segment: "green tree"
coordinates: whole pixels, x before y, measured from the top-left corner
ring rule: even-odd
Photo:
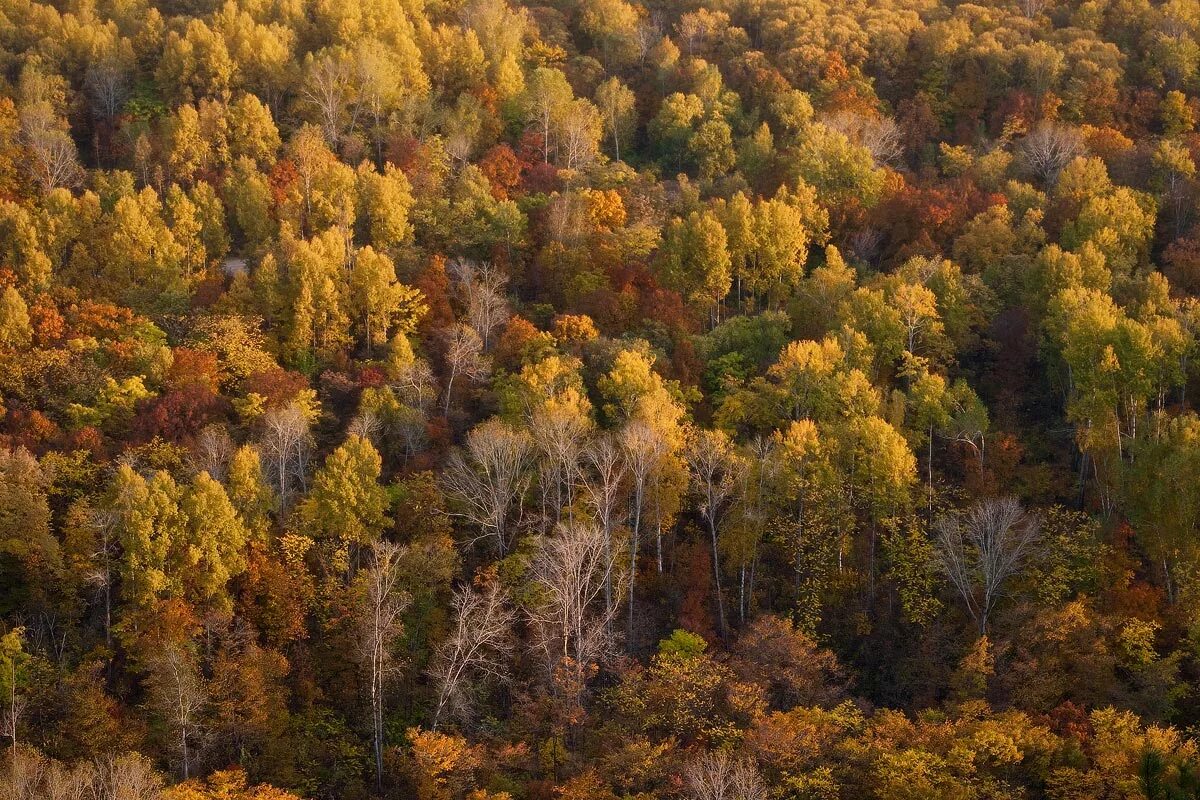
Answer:
[[[362,545],[375,541],[390,522],[386,515],[389,503],[387,491],[378,483],[381,472],[381,457],[369,441],[357,435],[352,435],[329,455],[313,478],[312,488],[299,508],[299,512],[307,527],[319,536]]]
[[[122,553],[119,570],[122,598],[135,607],[146,607],[157,597],[169,593],[178,593],[180,576],[170,574],[172,552],[186,537],[187,519],[179,507],[180,492],[175,482],[166,471],[156,471],[148,480],[127,465],[120,465],[108,489],[104,508],[112,515],[117,540]]]
[[[250,534],[230,500],[223,486],[204,472],[200,471],[184,491],[180,503],[180,510],[187,520],[182,541],[176,543],[175,568],[185,586],[185,592],[199,604],[228,614],[232,608],[232,600],[226,590],[227,583],[246,568],[245,550]]]
[[[7,286],[0,295],[0,348],[16,350],[28,347],[32,341],[32,329],[27,305],[15,287]]]
[[[597,87],[594,97],[594,101],[602,117],[605,136],[612,141],[613,155],[616,160],[621,160],[621,146],[623,141],[627,145],[631,142],[636,124],[636,98],[634,92],[618,78],[612,77],[603,82]]]
[[[704,304],[709,310],[714,323],[721,321],[719,303],[729,292],[732,280],[731,270],[732,264],[727,245],[726,233],[719,220],[711,211],[691,212],[686,219],[675,218],[665,229],[658,267],[665,283],[678,290],[692,301]]]
[[[369,356],[375,346],[386,344],[393,331],[403,334],[412,333],[428,308],[420,291],[399,283],[396,279],[395,267],[389,258],[367,246],[357,252],[350,279],[351,303],[361,326],[362,336]]]
[[[278,505],[278,499],[266,480],[259,451],[251,445],[245,445],[235,450],[229,461],[227,480],[229,499],[250,535],[250,539],[265,542],[270,523],[269,515]]]

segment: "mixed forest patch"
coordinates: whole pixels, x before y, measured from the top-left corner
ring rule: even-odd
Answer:
[[[0,800],[862,800],[1196,800],[1200,793],[1200,363],[1200,2],[1196,0],[550,0],[0,0]]]

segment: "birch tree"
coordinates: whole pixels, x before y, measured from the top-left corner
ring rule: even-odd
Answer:
[[[307,479],[308,463],[311,456],[313,443],[308,420],[299,406],[293,403],[283,408],[268,411],[263,420],[263,431],[260,441],[260,448],[283,509],[289,507],[293,488],[297,484],[304,485]]]
[[[377,787],[382,786],[383,768],[385,691],[389,682],[399,671],[399,664],[393,651],[394,645],[403,632],[402,615],[411,602],[410,596],[401,588],[401,562],[408,550],[404,546],[384,540],[377,540],[371,544],[372,557],[370,565],[360,577],[361,589],[361,606],[357,645],[360,662],[367,674],[372,718],[372,746]]]
[[[728,435],[721,431],[698,430],[694,433],[686,453],[693,486],[700,499],[699,511],[710,537],[719,632],[723,638],[727,632],[727,622],[722,591],[719,534],[735,493],[742,464]]]
[[[584,457],[587,468],[584,473],[584,483],[588,505],[598,526],[604,535],[607,549],[607,557],[614,558],[613,540],[616,529],[623,521],[622,497],[627,469],[619,443],[610,436],[604,436],[593,441],[586,450]],[[611,573],[605,587],[605,604],[611,613],[616,601]]]
[[[149,688],[152,704],[171,730],[177,747],[182,777],[185,781],[191,776],[191,766],[196,754],[196,743],[200,733],[200,716],[208,700],[207,687],[197,665],[195,655],[186,644],[169,643],[158,651],[150,662]]]

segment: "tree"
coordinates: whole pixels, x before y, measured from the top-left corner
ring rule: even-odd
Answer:
[[[480,758],[479,748],[473,746],[463,737],[409,727],[406,733],[412,752],[416,787],[416,800],[450,800],[464,795],[473,782],[473,772],[479,766]],[[483,800],[491,800],[485,794]]]
[[[15,450],[0,449],[0,558],[14,560],[19,566],[18,576],[24,571],[25,590],[36,589],[38,583],[46,582],[62,564],[59,543],[51,531],[51,511],[47,490],[51,485],[50,479],[37,460],[21,446]]]
[[[504,682],[511,678],[507,662],[513,651],[512,627],[516,616],[498,580],[487,579],[482,587],[465,586],[456,591],[451,604],[453,619],[449,633],[438,647],[430,673],[437,687],[438,695],[431,725],[435,731],[444,718],[466,719],[471,711],[472,696],[485,680]]]
[[[721,431],[701,430],[694,431],[686,452],[686,456],[694,488],[700,499],[699,510],[710,535],[715,597],[717,608],[718,630],[722,638],[727,634],[727,624],[722,590],[720,553],[718,542],[721,525],[727,513],[738,483],[738,475],[743,465],[728,435]]]
[[[19,350],[26,348],[31,344],[33,333],[26,303],[14,286],[6,286],[0,296],[0,349]]]
[[[665,97],[657,113],[648,125],[648,133],[662,155],[676,165],[682,165],[684,154],[688,152],[688,144],[694,132],[695,123],[704,115],[704,104],[701,98],[693,94],[684,94],[677,92]]]
[[[375,171],[364,161],[356,171],[358,203],[358,221],[371,244],[378,250],[386,252],[410,240],[413,230],[410,218],[410,212],[414,202],[410,184],[404,172],[387,163],[382,173]]]
[[[286,344],[291,355],[299,360],[310,359],[314,356],[332,358],[351,342],[350,332],[351,322],[347,309],[347,297],[342,288],[345,282],[344,272],[349,256],[345,239],[336,229],[331,228],[309,240],[287,240],[283,242],[288,273],[287,299],[288,307],[288,326]]]
[[[715,117],[702,122],[688,141],[688,149],[697,166],[699,180],[705,182],[713,181],[732,168],[735,162],[732,131],[729,125],[723,118]]]
[[[244,445],[233,452],[229,460],[228,473],[226,480],[229,498],[239,517],[249,532],[251,540],[262,542],[266,540],[270,512],[277,509],[278,499],[266,481],[260,453],[253,445]]]
[[[121,465],[114,476],[104,506],[113,514],[116,537],[122,552],[120,571],[122,596],[134,606],[145,606],[162,593],[177,590],[179,576],[169,574],[171,566],[170,559],[185,536],[186,517],[179,507],[180,492],[173,479],[164,471],[155,472],[148,480],[126,465]]]
[[[351,434],[346,441],[330,454],[314,475],[312,488],[299,510],[299,514],[312,531],[319,535],[358,545],[365,545],[375,541],[390,521],[386,515],[389,502],[387,491],[378,483],[383,462],[374,447],[366,438]]]
[[[846,135],[818,122],[809,128],[808,133],[794,153],[793,171],[804,183],[814,188],[820,201],[828,207],[853,201],[864,207],[874,206],[881,196],[884,186],[884,172],[876,167],[874,157],[867,148],[853,143]]]
[[[557,126],[556,147],[558,163],[567,170],[582,170],[591,165],[599,154],[599,146],[603,133],[603,119],[601,114],[591,102],[583,98],[579,98],[572,101],[562,112]]]
[[[906,336],[906,351],[915,356],[918,342],[928,346],[928,342],[943,332],[943,326],[937,309],[937,299],[933,292],[924,285],[910,283],[902,283],[893,291],[891,300],[899,314]]]
[[[198,668],[195,655],[189,645],[171,642],[156,651],[150,660],[148,685],[153,706],[169,726],[177,743],[180,771],[184,781],[190,777],[196,738],[201,733],[200,716],[208,700],[206,683]]]
[[[443,332],[445,343],[445,363],[447,371],[443,415],[448,417],[454,382],[459,376],[472,381],[483,380],[490,372],[490,365],[487,357],[483,355],[483,340],[473,327],[459,322]]]
[[[372,738],[377,788],[382,788],[385,738],[384,717],[386,687],[399,668],[393,648],[403,631],[403,614],[412,600],[400,585],[400,563],[406,554],[406,547],[384,540],[375,540],[370,545],[371,563],[360,577],[361,608],[357,642],[359,658],[368,675],[372,723]]]
[[[560,70],[548,67],[538,67],[532,72],[527,80],[523,103],[525,119],[542,136],[543,162],[549,162],[551,153],[560,145],[556,140],[557,126],[564,112],[569,109],[574,98],[572,89],[565,76]]]
[[[302,487],[307,484],[309,461],[313,444],[308,419],[303,410],[295,402],[283,407],[270,410],[263,416],[260,444],[261,451],[267,463],[267,471],[273,480],[282,510],[290,507],[293,484],[299,483]]]
[[[0,200],[0,259],[15,271],[20,285],[35,288],[42,288],[48,285],[54,265],[42,247],[41,237],[35,218],[27,208],[7,200]]]
[[[251,535],[231,502],[223,486],[205,472],[199,472],[181,498],[180,509],[187,519],[185,538],[181,544],[179,562],[176,566],[188,589],[188,593],[200,604],[228,613],[232,610],[232,601],[225,588],[229,581],[245,569],[245,548]]]
[[[357,252],[349,283],[352,289],[351,304],[360,320],[369,357],[374,347],[387,342],[393,329],[405,334],[412,332],[428,308],[420,291],[397,282],[394,264],[387,256],[367,246]]]
[[[704,753],[685,767],[684,780],[689,796],[697,800],[766,800],[770,795],[766,784],[751,760],[735,759],[724,749]]]
[[[539,633],[539,645],[544,654],[547,677],[564,688],[568,694],[569,715],[574,719],[582,712],[581,701],[590,672],[607,654],[611,645],[610,622],[616,607],[606,607],[602,602],[605,587],[609,585],[614,567],[613,557],[603,532],[595,525],[583,523],[560,525],[554,533],[541,538],[530,568],[539,594],[529,611]]]
[[[731,665],[742,680],[762,686],[768,690],[773,706],[786,710],[794,707],[831,706],[843,695],[841,683],[844,679],[836,657],[831,651],[819,647],[816,641],[784,618],[773,615],[762,615],[738,636]]]
[[[275,162],[282,144],[278,129],[272,116],[270,108],[252,93],[241,93],[229,104],[226,113],[229,129],[230,161],[235,162],[243,158],[250,159],[259,169],[269,169]]]
[[[637,349],[626,349],[618,353],[609,372],[600,379],[599,388],[608,401],[605,410],[610,418],[626,425],[618,435],[633,481],[630,512],[632,516],[630,594],[630,632],[634,613],[633,589],[636,583],[636,564],[644,521],[650,516],[655,526],[656,561],[659,574],[663,571],[662,534],[678,510],[682,493],[686,490],[687,480],[686,468],[678,454],[684,443],[683,420],[685,410],[672,392],[669,383],[653,370],[654,358]]]
[[[604,132],[612,141],[614,159],[621,161],[621,141],[628,142],[632,137],[636,119],[636,98],[634,92],[616,77],[611,77],[603,82],[597,87],[594,98],[603,120]]]
[[[1026,513],[1014,498],[980,500],[964,513],[942,517],[936,525],[937,551],[942,568],[962,599],[981,636],[987,635],[989,617],[1002,594],[1005,583],[1022,569],[1040,538],[1040,522],[1036,516]]]
[[[751,246],[747,251],[750,263],[745,271],[746,288],[753,293],[775,297],[786,296],[786,292],[794,290],[802,280],[812,232],[808,230],[813,220],[809,218],[815,204],[811,190],[794,194],[782,188],[774,198],[759,200],[754,204],[749,222]]]
[[[664,283],[686,295],[691,300],[708,305],[714,324],[720,321],[719,303],[729,292],[732,281],[732,264],[727,245],[726,233],[718,218],[710,211],[693,212],[685,219],[676,218],[666,228],[660,253],[659,267]]]
[[[24,627],[16,627],[0,636],[0,700],[3,710],[0,714],[0,734],[10,740],[12,762],[15,771],[19,748],[20,721],[23,715],[27,700],[22,691],[29,678],[29,669],[31,657],[24,649]]]
[[[501,557],[507,554],[510,542],[510,516],[514,508],[520,513],[520,501],[531,480],[527,468],[533,445],[530,435],[497,419],[492,419],[472,429],[468,435],[465,448],[452,454],[444,475],[447,490],[458,502],[457,514],[481,529],[481,538],[490,539]]]

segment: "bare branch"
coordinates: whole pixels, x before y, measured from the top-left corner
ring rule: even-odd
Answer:
[[[1040,538],[1040,523],[1037,517],[1026,513],[1015,498],[981,500],[965,513],[944,517],[936,523],[937,553],[943,570],[960,595],[969,614],[978,626],[980,635],[986,635],[989,617],[1002,593],[1005,582],[1020,571]]]

